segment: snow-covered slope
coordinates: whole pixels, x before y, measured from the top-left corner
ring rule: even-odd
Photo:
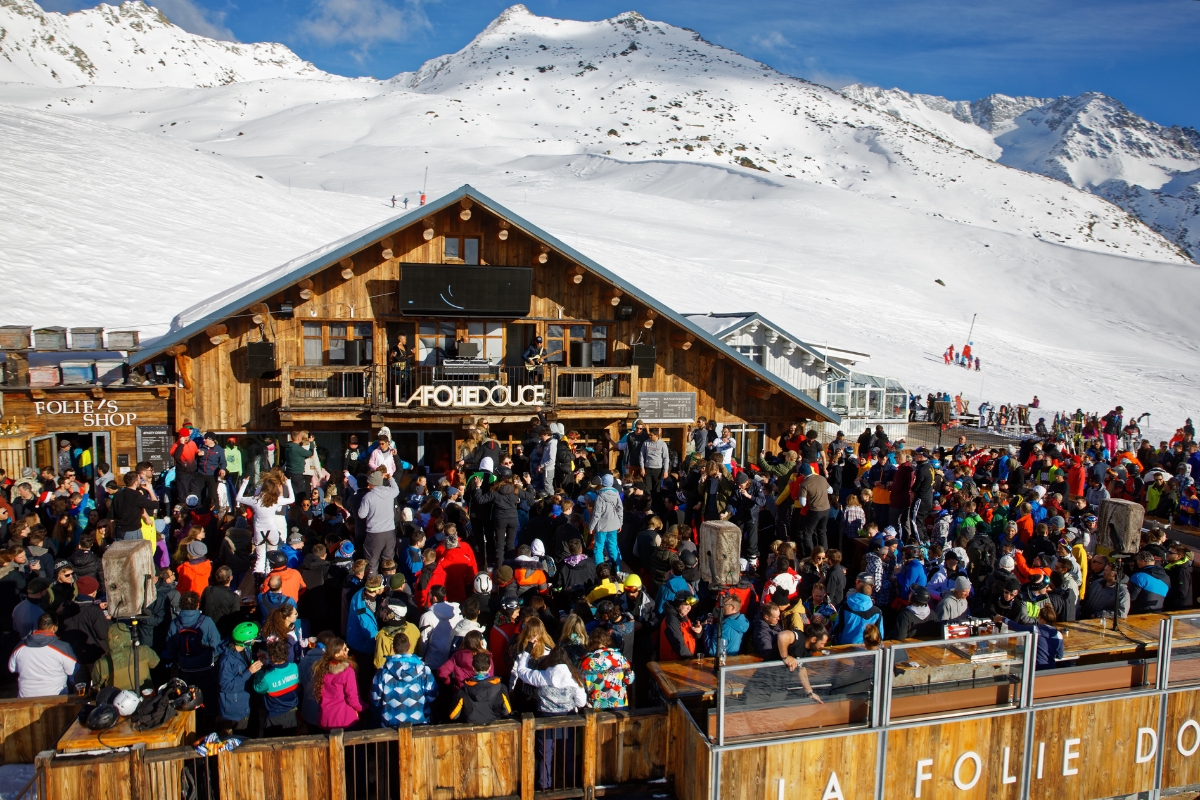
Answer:
[[[281,44],[243,44],[217,41],[188,33],[170,23],[162,13],[138,0],[124,2],[119,6],[104,5],[67,15],[46,12],[33,0],[0,0],[0,81],[26,82],[44,86],[68,86],[91,84],[137,87],[178,86],[209,86],[283,76],[344,80],[325,74]]]
[[[380,201],[395,194],[415,200],[427,170],[431,198],[469,182],[678,309],[728,311],[753,307],[800,336],[872,353],[872,366],[918,389],[940,388],[1001,402],[1027,400],[1035,391],[1046,403],[1097,408],[1119,400],[1173,416],[1188,407],[1198,388],[1197,324],[1190,300],[1200,289],[1200,271],[1164,239],[1108,202],[1055,181],[998,164],[917,125],[709,44],[692,32],[626,14],[598,23],[540,18],[517,5],[504,13],[465,49],[386,82],[284,77],[203,88],[0,84],[0,101],[15,122],[30,117],[17,181],[0,181],[0,214],[20,210],[21,224],[0,223],[0,278],[38,272],[60,262],[61,240],[98,242],[53,284],[32,287],[4,312],[27,324],[161,324],[202,298],[311,247],[373,224],[393,212]],[[163,283],[175,291],[154,296],[153,314],[126,301],[131,266],[164,268]],[[986,371],[970,374],[941,365],[940,351],[963,338],[976,310],[975,344]],[[49,154],[57,174],[42,193],[24,184],[40,180],[39,154]],[[88,290],[69,312],[52,301],[67,293],[62,282]],[[1168,290],[1140,293],[1120,290],[1131,277]]]
[[[1048,176],[1110,200],[1189,252],[1194,260],[1200,260],[1200,205],[1197,201],[1200,178],[1200,133],[1193,128],[1165,127],[1139,117],[1115,99],[1099,93],[1053,99],[996,95],[970,102],[854,84],[841,90],[845,95],[931,131],[1002,164]]]
[[[133,326],[152,334],[164,332],[175,313],[219,288],[234,284],[351,230],[385,218],[392,211],[378,200],[282,187],[235,164],[226,164],[180,144],[77,118],[0,106],[0,150],[3,154],[4,180],[0,182],[0,274],[4,287],[0,315],[5,324],[41,324]]]

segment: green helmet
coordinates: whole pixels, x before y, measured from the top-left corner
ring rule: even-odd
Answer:
[[[259,624],[252,622],[243,622],[236,626],[232,633],[232,640],[235,644],[240,645],[248,644],[258,639],[260,632]]]

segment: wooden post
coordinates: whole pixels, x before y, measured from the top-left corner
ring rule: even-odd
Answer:
[[[328,735],[328,752],[329,796],[330,800],[346,800],[345,754],[344,735],[342,729],[335,729]]]
[[[593,800],[595,793],[597,766],[597,716],[593,710],[589,709],[584,712],[583,755],[583,765],[582,772],[584,796],[585,800]]]
[[[535,777],[536,773],[534,716],[530,713],[524,713],[521,719],[520,778],[520,800],[533,800],[535,789]]]
[[[129,752],[130,787],[129,800],[149,800],[147,769],[145,762],[145,755],[146,747],[145,743],[139,743],[132,746]]]
[[[34,758],[35,769],[35,773],[38,779],[37,784],[38,798],[46,798],[49,796],[48,781],[48,775],[50,768],[50,764],[56,754],[55,750],[40,751]]]
[[[410,800],[416,797],[415,774],[415,766],[413,762],[415,755],[413,743],[412,726],[409,722],[399,726],[397,731],[399,772],[398,779],[399,796],[400,800]]]

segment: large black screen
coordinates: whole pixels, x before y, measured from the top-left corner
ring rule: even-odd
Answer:
[[[399,291],[401,313],[407,315],[442,316],[493,316],[520,317],[529,314],[533,268],[431,264],[402,264]]]

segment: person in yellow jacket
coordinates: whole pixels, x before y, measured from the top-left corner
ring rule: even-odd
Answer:
[[[414,624],[406,620],[407,608],[401,605],[388,605],[384,625],[380,627],[376,637],[376,647],[373,662],[375,669],[382,668],[388,657],[393,655],[393,640],[399,633],[405,633],[409,644],[405,654],[413,655],[417,644],[420,640],[420,632]]]

